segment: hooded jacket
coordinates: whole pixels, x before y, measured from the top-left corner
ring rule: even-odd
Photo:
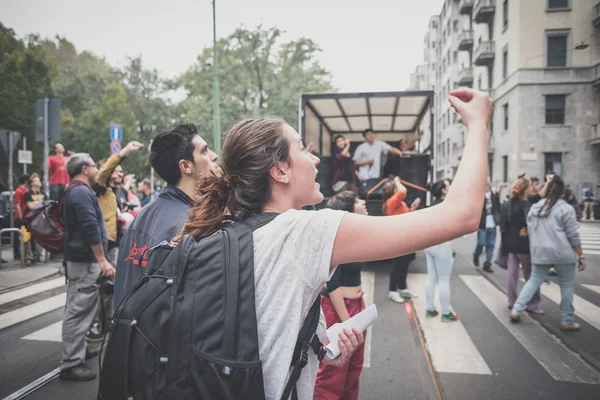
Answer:
[[[189,211],[193,204],[192,199],[175,186],[167,186],[154,201],[143,207],[121,240],[117,261],[116,274],[114,285],[114,295],[115,305],[119,304],[133,285],[144,275],[148,260],[148,249],[163,241],[171,241],[177,234],[187,220]]]
[[[576,222],[575,212],[572,206],[560,198],[552,208],[550,214],[546,217],[546,208],[547,200],[543,199],[531,207],[527,217],[528,232],[530,240],[531,260],[532,264],[575,264],[577,261],[577,255],[573,247],[581,245],[580,237]]]

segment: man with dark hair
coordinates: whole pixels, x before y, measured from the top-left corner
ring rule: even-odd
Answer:
[[[144,207],[150,202],[151,188],[151,183],[149,179],[143,179],[142,181],[138,182],[137,188],[138,194],[138,198],[139,196],[141,206]]]
[[[70,179],[66,169],[66,164],[69,157],[64,155],[65,149],[63,145],[57,142],[54,147],[54,155],[48,158],[49,183],[50,197],[53,200],[58,201],[64,192],[66,185],[68,185]]]
[[[354,163],[358,168],[359,179],[363,182],[365,182],[370,179],[380,179],[382,170],[382,156],[387,154],[389,151],[402,157],[403,153],[399,149],[395,148],[384,142],[376,140],[373,132],[370,128],[362,132],[365,139],[365,142],[358,146],[353,157]]]
[[[158,197],[140,211],[132,224],[123,236],[117,260],[117,272],[114,289],[115,304],[119,304],[129,290],[144,273],[148,258],[148,249],[162,241],[170,241],[177,233],[186,221],[188,212],[192,205],[198,182],[200,177],[218,168],[217,155],[209,149],[207,144],[198,133],[197,128],[193,125],[180,125],[170,130],[159,134],[152,143],[150,161],[156,172],[167,184]]]
[[[66,188],[62,208],[62,212],[65,231],[64,258],[66,263],[67,295],[62,331],[62,351],[60,379],[65,380],[85,381],[94,379],[96,375],[85,363],[86,359],[99,353],[99,349],[89,350],[86,344],[86,333],[92,324],[99,305],[98,297],[99,293],[96,282],[100,274],[106,277],[114,276],[115,269],[108,261],[106,255],[108,248],[108,237],[103,214],[95,193],[91,188],[96,182],[98,168],[89,154],[80,153],[72,156],[67,163],[66,168],[71,180],[70,186]]]

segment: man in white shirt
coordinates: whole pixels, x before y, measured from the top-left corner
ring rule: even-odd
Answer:
[[[359,179],[364,182],[370,179],[380,179],[381,177],[382,156],[386,156],[389,151],[402,157],[403,153],[399,150],[382,141],[376,141],[372,129],[366,129],[363,133],[363,137],[365,138],[365,142],[358,146],[353,157],[354,164],[358,167],[358,171]]]

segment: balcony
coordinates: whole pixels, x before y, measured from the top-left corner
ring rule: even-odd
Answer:
[[[459,10],[460,14],[465,15],[470,15],[472,11],[473,7],[474,0],[461,0],[459,4]]]
[[[466,86],[471,87],[473,83],[474,78],[473,69],[471,68],[464,68],[459,72],[458,77],[458,84],[461,86]]]
[[[593,10],[592,15],[594,17],[593,21],[593,25],[598,28],[599,26],[600,28],[600,1],[599,3],[595,5]]]
[[[490,21],[493,17],[495,12],[495,0],[478,0],[475,2],[473,16],[474,22],[479,23],[486,23]]]
[[[473,30],[463,30],[459,33],[458,38],[458,50],[469,51],[471,51],[473,47],[474,41],[473,34]]]
[[[495,41],[481,41],[476,48],[474,54],[474,60],[475,65],[480,66],[485,66],[493,63],[495,56]]]

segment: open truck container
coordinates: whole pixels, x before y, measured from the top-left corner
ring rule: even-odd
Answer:
[[[425,171],[425,180],[431,180],[433,176],[431,161],[434,155],[433,116],[430,111],[433,105],[433,91],[398,91],[396,92],[336,93],[302,94],[300,102],[299,119],[299,132],[306,143],[312,142],[315,146],[315,151],[321,158],[318,180],[322,192],[326,199],[332,195],[332,162],[335,151],[334,137],[340,134],[351,141],[351,151],[353,155],[357,146],[365,141],[361,133],[366,129],[370,129],[374,132],[376,140],[384,141],[395,147],[400,140],[414,138],[420,129],[426,127],[425,135],[429,135],[430,139],[427,148],[418,150],[423,155],[414,155],[412,160],[414,164],[418,163],[421,173]],[[425,201],[425,195],[417,195]],[[421,186],[426,184],[421,177]],[[430,121],[423,121],[426,117]],[[407,164],[408,160],[401,160]]]

